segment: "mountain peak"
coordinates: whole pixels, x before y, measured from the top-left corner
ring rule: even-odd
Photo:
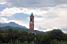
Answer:
[[[4,27],[8,26],[13,27],[25,28],[27,27],[23,26],[22,26],[14,22],[10,22],[8,23],[0,23],[0,27]]]
[[[14,22],[10,22],[8,23],[13,23],[16,24]]]

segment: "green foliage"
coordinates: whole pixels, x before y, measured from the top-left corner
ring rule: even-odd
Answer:
[[[58,29],[54,29],[55,30],[49,31],[49,32],[44,32],[44,33],[40,34],[41,32],[38,33],[35,32],[35,33],[33,33],[28,30],[28,31],[22,31],[18,29],[18,30],[17,29],[11,29],[10,27],[9,29],[5,29],[4,31],[3,29],[0,29],[0,43],[6,43],[6,44],[67,44],[67,34],[64,34],[61,30]],[[23,29],[22,30],[23,30]],[[36,34],[35,33],[36,33]]]
[[[62,41],[64,40],[59,41],[55,39],[53,40],[52,40],[50,44],[67,44],[67,41]]]

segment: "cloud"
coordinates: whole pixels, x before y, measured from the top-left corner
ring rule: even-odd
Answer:
[[[13,7],[11,8],[5,8],[2,12],[1,10],[1,15],[0,16],[11,16],[17,13],[22,13],[31,15],[29,14],[33,12],[35,16],[36,15],[40,15],[40,13],[42,17],[42,14],[46,13],[46,11],[37,9],[38,8],[26,8],[20,7],[22,8]]]
[[[67,0],[8,0],[7,3],[8,1],[7,6],[10,7],[8,6],[12,7],[10,6],[15,7],[13,6],[18,7],[53,7],[57,5],[63,4],[67,4]]]
[[[49,7],[35,8],[31,8],[17,7],[7,8],[2,11],[0,15],[1,17],[4,16],[10,17],[11,16],[15,15],[17,13],[23,13],[27,15],[30,15],[33,11],[33,13],[35,17],[35,30],[46,31],[53,30],[51,29],[58,28],[63,28],[67,27],[67,16],[66,18],[67,14],[66,10],[67,12],[67,8],[66,4],[60,4],[62,5],[58,5],[53,7]],[[24,23],[23,20],[18,19],[20,20],[17,19],[15,20],[10,20],[16,22],[19,24],[20,23],[21,25],[25,25],[27,28],[29,24],[29,21],[28,23]],[[29,19],[29,18],[28,17],[28,19]],[[8,21],[9,21],[9,20],[8,19]]]
[[[0,0],[0,4],[6,4],[7,2],[7,0]]]
[[[8,7],[33,7],[31,8],[40,7],[53,7],[57,5],[63,4],[67,4],[67,0],[0,0],[0,4],[3,4],[7,6]]]
[[[39,27],[37,28],[41,30],[42,29],[44,31],[50,30],[56,28],[62,29],[63,28],[67,27],[67,22],[66,24],[67,20],[67,16],[66,18],[67,14],[66,12],[67,10],[67,6],[65,5],[59,5],[61,6],[56,6],[49,10],[47,14],[47,16],[46,18],[44,14],[44,17],[40,20],[36,20],[35,23],[35,27]],[[67,32],[67,31],[63,30],[65,32]],[[36,21],[37,21],[37,22],[36,23]]]
[[[8,23],[7,19],[5,18],[0,17],[0,23]]]
[[[17,8],[5,8],[2,12],[1,10],[1,15],[0,16],[10,16],[14,14],[19,11]]]

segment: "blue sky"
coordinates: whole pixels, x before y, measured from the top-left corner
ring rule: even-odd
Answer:
[[[51,30],[55,28],[61,28],[59,29],[64,30],[62,31],[66,33],[67,31],[66,32],[67,26],[67,16],[66,18],[67,14],[67,11],[66,13],[67,9],[67,0],[0,0],[0,23],[5,23],[14,22],[20,25],[25,26],[28,28],[29,28],[29,17],[31,14],[33,12],[35,19],[34,18],[35,22],[35,30],[43,31],[47,31]]]
[[[5,5],[1,5],[0,3],[0,11],[1,11],[7,7]]]

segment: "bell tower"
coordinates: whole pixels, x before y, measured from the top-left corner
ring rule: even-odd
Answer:
[[[34,30],[34,19],[33,12],[30,17],[29,29],[32,30]]]

